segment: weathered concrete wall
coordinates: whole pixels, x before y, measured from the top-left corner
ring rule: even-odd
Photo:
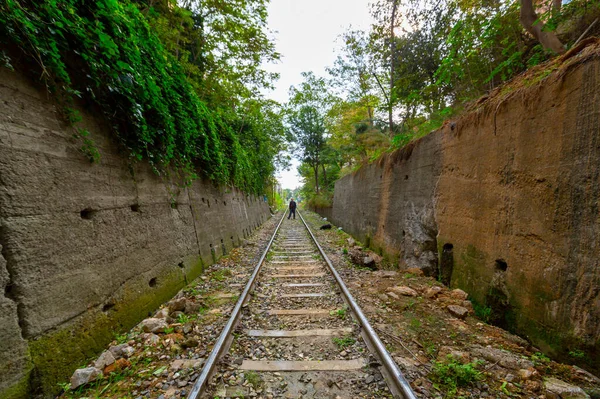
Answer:
[[[409,267],[420,267],[430,275],[437,275],[437,264],[436,241],[437,229],[434,217],[434,193],[441,166],[440,153],[441,137],[434,134],[426,137],[394,153],[383,156],[376,163],[363,167],[354,174],[346,176],[336,183],[332,221],[371,247],[395,259],[400,259]]]
[[[583,362],[596,372],[600,371],[600,62],[598,48],[592,46],[585,50],[590,57],[573,58],[538,85],[517,92],[503,101],[497,100],[416,142],[413,148],[385,157],[336,183],[332,221],[364,241],[371,237],[371,246],[400,257],[402,266],[437,267],[441,279],[455,287],[462,287],[478,302],[492,308],[495,323],[524,335],[548,353],[560,356],[578,348],[586,353]],[[430,251],[435,240],[438,262],[431,262]]]
[[[83,112],[83,124],[89,131],[101,154],[100,164],[90,164],[79,150],[81,142],[74,138],[72,129],[64,125],[45,94],[14,73],[0,70],[0,243],[3,255],[0,259],[0,288],[8,287],[0,301],[0,398],[19,397],[11,391],[29,389],[48,396],[59,380],[64,380],[83,361],[103,348],[118,330],[130,328],[202,271],[203,267],[230,250],[269,217],[269,205],[253,196],[248,196],[238,190],[212,186],[209,182],[196,181],[188,188],[182,188],[170,179],[160,179],[143,164],[129,164],[113,143],[107,129],[87,113]]]

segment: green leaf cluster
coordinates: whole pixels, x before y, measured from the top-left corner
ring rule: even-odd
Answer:
[[[484,378],[484,374],[477,369],[480,363],[476,362],[464,364],[461,363],[451,355],[448,355],[444,361],[433,361],[433,368],[430,377],[437,387],[446,391],[449,397],[455,396],[453,395],[457,393],[459,387],[463,387],[468,386]]]
[[[261,193],[265,183],[274,171],[273,160],[281,148],[283,128],[276,104],[248,96],[241,98],[224,89],[219,91],[224,100],[207,103],[201,96],[208,90],[204,80],[230,82],[236,79],[230,75],[218,77],[216,71],[205,68],[212,56],[210,50],[201,42],[203,27],[198,7],[180,8],[175,1],[165,1],[162,8],[126,0],[44,0],[3,0],[0,4],[0,44],[13,59],[12,65],[42,79],[64,108],[66,119],[75,124],[81,119],[73,109],[76,101],[102,114],[132,160],[146,160],[159,175],[176,169],[189,180],[199,175],[218,183],[233,184],[246,191]],[[254,65],[267,54],[276,57],[269,45],[263,43],[256,46]],[[84,146],[89,157],[95,159],[98,155],[86,134]],[[167,21],[178,20],[181,25],[169,28]],[[254,76],[262,76],[259,68],[254,68]]]

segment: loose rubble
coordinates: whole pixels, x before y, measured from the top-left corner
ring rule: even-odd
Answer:
[[[442,398],[451,397],[474,398],[533,398],[537,399],[600,398],[600,379],[579,367],[554,362],[526,341],[499,328],[486,324],[476,317],[467,293],[459,289],[449,289],[417,269],[399,270],[381,262],[377,271],[365,270],[352,254],[353,248],[360,248],[360,244],[342,231],[316,231],[317,238],[396,361],[419,398]],[[474,370],[472,381],[468,384],[452,386],[442,383],[440,377],[448,377],[461,366],[463,370]],[[303,212],[311,227],[319,224],[319,216]]]

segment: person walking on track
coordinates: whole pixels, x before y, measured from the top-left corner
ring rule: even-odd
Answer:
[[[288,218],[289,220],[293,213],[293,219],[295,219],[296,211],[296,203],[292,197],[289,204],[289,213]]]

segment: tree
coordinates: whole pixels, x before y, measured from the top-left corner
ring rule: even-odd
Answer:
[[[311,167],[314,174],[315,184],[315,190],[318,195],[320,193],[319,180],[319,166],[321,168],[326,145],[324,117],[319,113],[318,109],[313,106],[307,105],[303,105],[291,114],[289,121],[290,128],[294,136],[294,140],[301,153],[300,159],[303,163],[307,163]]]
[[[545,29],[545,25],[539,18],[536,12],[532,0],[520,0],[521,7],[520,16],[520,20],[525,29],[539,41],[545,49],[551,50],[559,55],[564,52],[565,48],[558,38],[555,33],[549,30]],[[553,7],[558,10],[560,10],[561,1],[553,1]]]

